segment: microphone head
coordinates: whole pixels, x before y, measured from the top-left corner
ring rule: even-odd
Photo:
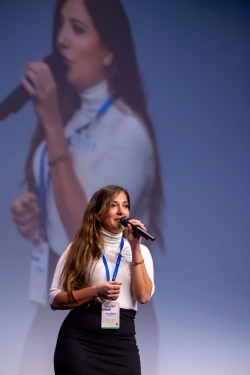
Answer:
[[[60,56],[56,53],[52,53],[44,58],[44,62],[50,67],[52,73],[55,80],[65,73],[65,67]]]
[[[122,216],[124,217],[121,217],[120,222],[124,227],[127,227],[128,225],[128,221],[131,219],[126,217],[127,216]]]

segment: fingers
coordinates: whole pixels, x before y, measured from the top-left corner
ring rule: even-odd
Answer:
[[[40,210],[38,204],[36,195],[30,192],[26,192],[14,200],[11,206],[12,218],[16,225],[18,230],[21,235],[27,238],[31,238],[39,226],[39,216]]]
[[[98,296],[109,300],[116,300],[119,296],[120,292],[120,288],[122,284],[121,282],[116,282],[118,281],[112,282],[108,282],[98,285]]]
[[[24,87],[30,95],[32,97],[34,96],[36,92],[33,85],[29,80],[24,77],[21,80],[21,82]]]
[[[139,227],[145,231],[147,231],[147,230],[143,223],[139,220],[133,219],[131,219],[130,218],[129,223],[128,225],[131,230],[132,230],[132,226],[129,224],[132,224]]]
[[[45,93],[55,87],[55,82],[51,71],[48,65],[43,62],[32,62],[26,66],[25,73],[24,71],[24,76],[21,80],[23,85],[32,97],[34,97],[39,94],[41,95]]]
[[[39,212],[39,208],[36,195],[30,192],[26,192],[20,196],[13,201],[11,205],[11,208],[12,214],[17,216],[21,215],[35,211]]]
[[[32,239],[33,235],[34,235],[39,227],[39,221],[37,220],[33,220],[29,222],[24,224],[16,224],[18,231],[21,235],[27,239]]]
[[[37,222],[39,216],[40,210],[36,208],[35,207],[32,211],[20,214],[12,214],[12,218],[16,225],[25,225],[32,221],[36,220]]]
[[[109,286],[109,289],[107,291],[107,299],[116,300],[119,296],[120,292],[120,288],[122,284],[121,282],[116,282],[116,281],[114,282],[108,282]]]

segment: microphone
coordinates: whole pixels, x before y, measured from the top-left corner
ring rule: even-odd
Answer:
[[[134,232],[140,235],[147,240],[150,239],[151,241],[155,241],[157,239],[151,235],[138,226],[136,226],[130,223],[129,222],[130,218],[128,218],[124,216],[125,217],[121,217],[120,222],[124,227],[127,227],[129,223],[132,226],[133,233]]]
[[[19,84],[0,104],[0,120],[4,120],[10,113],[15,113],[19,111],[22,106],[28,102],[31,98],[29,94],[22,84]],[[56,73],[58,68],[58,64],[56,63],[56,59],[54,54],[52,54],[46,57],[45,57],[44,61],[50,68],[54,77],[56,76]]]

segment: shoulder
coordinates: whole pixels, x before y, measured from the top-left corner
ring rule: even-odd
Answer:
[[[123,257],[124,256],[128,256],[133,253],[132,252],[130,244],[128,240],[124,238],[124,244],[122,252]],[[145,245],[142,244],[140,245],[142,256],[146,258],[152,258],[150,251]]]
[[[128,107],[123,100],[117,100],[113,107],[113,115],[115,112],[117,121],[119,117],[119,126],[115,129],[117,129],[117,135],[125,137],[130,137],[133,142],[133,138],[137,141],[139,140],[150,145],[152,143],[148,131],[147,126],[142,118]]]
[[[152,258],[150,251],[145,245],[141,244],[140,246],[143,259],[144,258]]]

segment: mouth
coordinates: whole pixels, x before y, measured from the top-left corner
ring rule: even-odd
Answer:
[[[65,56],[63,55],[61,55],[62,60],[65,65],[67,66],[71,66],[73,63],[73,61],[72,61]]]

